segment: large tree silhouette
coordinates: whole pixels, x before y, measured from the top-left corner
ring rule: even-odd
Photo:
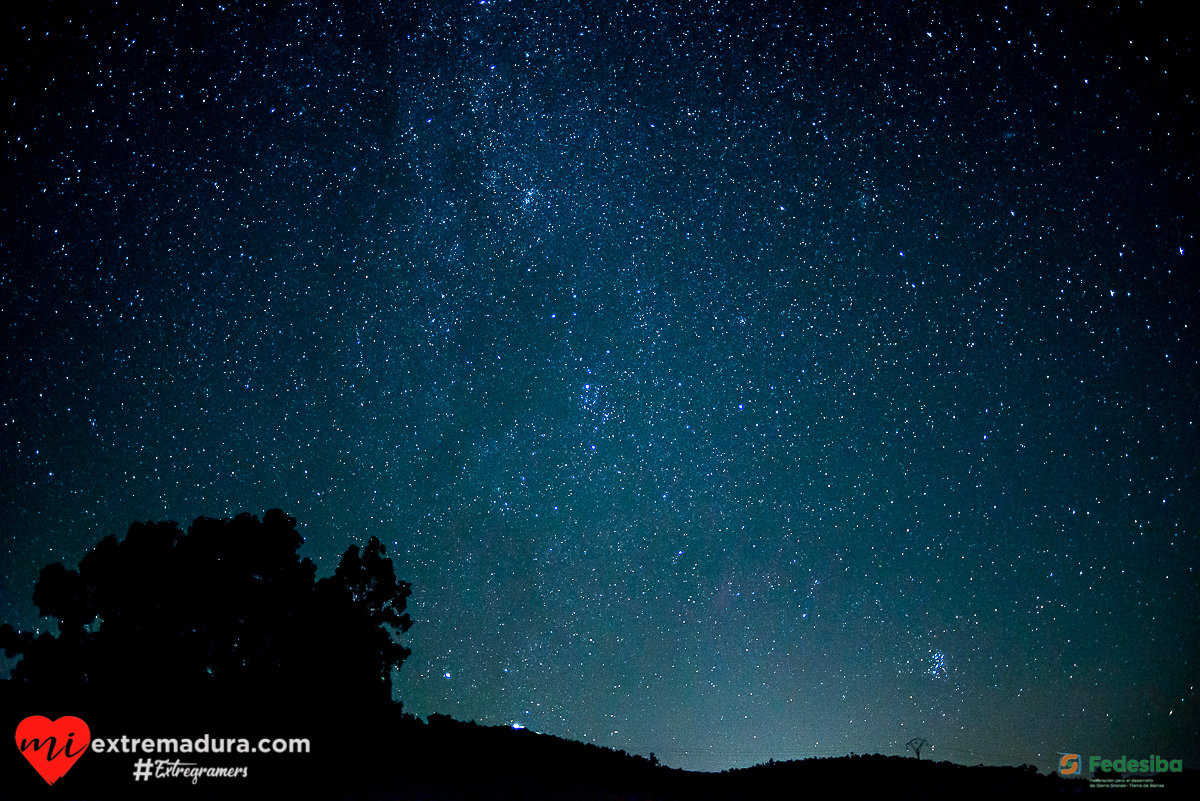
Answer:
[[[13,670],[11,682],[32,692],[145,699],[158,693],[176,703],[183,697],[199,705],[218,700],[227,709],[232,701],[251,706],[301,704],[310,711],[373,707],[391,702],[391,672],[411,653],[395,639],[412,624],[404,610],[411,586],[397,579],[383,546],[373,537],[364,549],[349,547],[334,575],[316,582],[314,564],[296,553],[303,541],[294,519],[273,508],[261,519],[245,513],[232,519],[197,518],[185,535],[175,522],[133,523],[123,541],[108,536],[86,554],[75,571],[55,563],[42,570],[32,598],[44,616],[56,618],[60,635],[34,635],[0,626],[0,645],[9,656],[23,655]]]

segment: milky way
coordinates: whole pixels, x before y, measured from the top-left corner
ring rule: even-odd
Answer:
[[[38,627],[31,589],[43,564],[77,561],[93,543],[137,520],[228,516],[280,507],[300,520],[307,554],[328,574],[347,545],[378,535],[414,588],[409,657],[394,685],[407,710],[531,729],[646,754],[678,767],[716,770],[774,759],[904,751],[911,737],[928,738],[934,759],[1056,767],[1059,752],[1198,758],[1197,430],[1196,113],[1190,78],[1191,44],[1166,22],[1121,9],[920,6],[726,2],[500,2],[177,4],[138,14],[124,4],[23,10],[6,37],[0,296],[3,434],[0,438],[0,620]]]

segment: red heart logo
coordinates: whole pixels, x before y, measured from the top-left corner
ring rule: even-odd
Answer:
[[[52,785],[70,770],[76,761],[90,745],[90,729],[81,718],[65,715],[54,722],[43,716],[30,716],[21,721],[16,730],[15,738],[18,749],[48,783]]]

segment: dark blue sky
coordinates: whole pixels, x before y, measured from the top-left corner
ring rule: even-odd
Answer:
[[[308,554],[327,572],[348,544],[379,536],[414,589],[410,656],[395,681],[407,710],[528,728],[661,757],[670,766],[713,769],[815,755],[900,752],[914,735],[929,739],[939,760],[1055,766],[1059,751],[1200,758],[1196,683],[1198,612],[1196,124],[1191,40],[1133,6],[1057,4],[1031,11],[895,4],[529,2],[181,4],[47,4],[6,22],[0,234],[0,413],[0,618],[30,629],[39,624],[29,598],[41,565],[68,562],[135,520],[230,516],[279,506],[300,520]],[[320,681],[322,655],[298,669]]]

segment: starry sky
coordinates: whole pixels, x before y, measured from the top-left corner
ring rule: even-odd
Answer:
[[[141,521],[283,510],[299,519],[307,555],[328,575],[347,546],[377,535],[413,586],[411,655],[394,683],[407,711],[513,726],[647,754],[675,767],[716,770],[769,760],[904,751],[910,737],[929,739],[934,759],[1055,767],[1059,753],[1165,755],[1200,764],[1200,621],[1197,153],[1192,45],[1175,20],[1128,4],[797,3],[510,0],[351,3],[226,1],[25,5],[5,15],[0,212],[0,618],[28,629],[43,625],[30,601],[37,572]]]

